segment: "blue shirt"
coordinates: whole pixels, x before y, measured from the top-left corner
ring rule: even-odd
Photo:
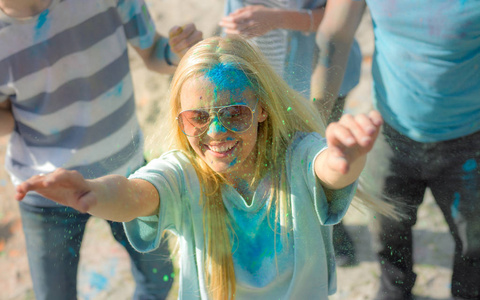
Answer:
[[[421,142],[434,142],[453,139],[468,135],[480,130],[480,1],[470,0],[451,1],[447,0],[367,0],[373,22],[375,38],[375,50],[372,69],[374,85],[373,91],[375,104],[384,117],[385,121],[398,131],[412,139]]]

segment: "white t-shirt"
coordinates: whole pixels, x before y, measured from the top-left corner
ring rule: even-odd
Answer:
[[[251,205],[247,205],[243,198],[233,187],[225,186],[222,189],[223,200],[235,232],[232,250],[237,286],[236,299],[325,299],[336,291],[336,281],[335,264],[331,233],[331,225],[338,223],[344,215],[355,193],[356,183],[335,192],[332,199],[328,203],[321,185],[316,177],[313,166],[316,156],[326,148],[326,140],[316,133],[297,133],[287,152],[287,179],[291,193],[291,220],[292,228],[285,242],[277,232],[275,247],[273,230],[274,208],[268,212],[269,196],[269,182],[273,179],[271,175],[266,176],[255,191]],[[180,254],[179,299],[208,299],[204,275],[204,260],[203,207],[199,204],[200,190],[198,178],[194,169],[185,155],[179,151],[169,151],[129,177],[147,180],[157,188],[161,201],[159,215],[139,218],[124,224],[127,235],[131,243],[138,251],[147,252],[157,248],[164,230],[170,230],[179,237]],[[275,250],[277,255],[275,263]]]

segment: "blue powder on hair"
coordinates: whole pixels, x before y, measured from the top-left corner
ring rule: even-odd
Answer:
[[[215,87],[214,94],[216,100],[218,92],[225,91],[229,91],[233,95],[241,95],[247,88],[251,88],[251,84],[248,78],[245,73],[234,65],[229,63],[219,63],[210,69],[205,70],[205,74],[204,77],[208,79]]]

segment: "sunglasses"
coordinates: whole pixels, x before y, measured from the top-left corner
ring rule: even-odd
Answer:
[[[207,109],[197,109],[180,111],[176,119],[180,128],[184,134],[190,137],[198,137],[207,131],[212,121],[213,116],[216,116],[221,125],[230,131],[240,133],[246,131],[252,126],[253,120],[253,116],[255,112],[258,101],[258,99],[253,110],[248,106],[243,104],[214,107]]]

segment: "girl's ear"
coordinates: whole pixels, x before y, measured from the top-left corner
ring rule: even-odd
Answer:
[[[261,105],[260,107],[261,109],[258,117],[258,121],[259,123],[263,122],[267,119],[268,115],[268,113]]]

